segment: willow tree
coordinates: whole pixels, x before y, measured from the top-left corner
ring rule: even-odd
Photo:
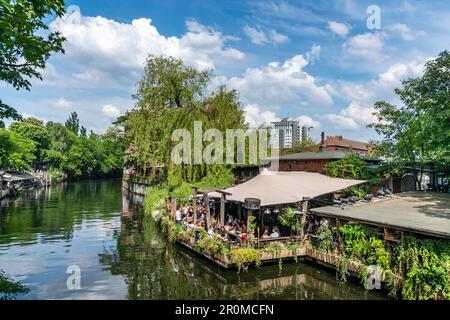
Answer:
[[[134,99],[136,100],[135,108],[128,113],[122,121],[125,127],[126,137],[133,153],[131,158],[135,161],[134,165],[144,173],[152,177],[158,176],[164,182],[172,186],[182,182],[192,182],[199,181],[212,171],[220,172],[224,165],[214,166],[207,166],[202,163],[194,164],[190,163],[174,164],[171,160],[171,151],[175,144],[172,140],[172,133],[177,129],[185,129],[193,133],[194,122],[201,121],[204,130],[215,128],[224,133],[226,129],[237,128],[245,129],[244,115],[239,102],[238,92],[221,88],[216,92],[207,94],[206,89],[210,79],[210,73],[206,71],[200,71],[184,64],[181,60],[170,57],[160,57],[150,56],[147,60],[144,71],[144,75],[138,86]],[[193,148],[195,142],[191,141]]]

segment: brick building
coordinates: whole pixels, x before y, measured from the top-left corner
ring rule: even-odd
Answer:
[[[321,139],[321,146],[322,150],[327,151],[333,152],[337,151],[346,152],[350,152],[358,154],[363,156],[367,156],[369,151],[369,144],[364,142],[353,140],[343,138],[343,136],[327,136],[325,139],[325,134],[326,133],[322,132]]]
[[[318,152],[304,152],[285,155],[279,156],[279,171],[300,171],[315,172],[323,174],[325,173],[324,167],[327,162],[342,159],[350,154],[347,152],[339,152],[322,151]],[[269,166],[269,161],[267,160],[263,162],[265,162],[267,167]]]

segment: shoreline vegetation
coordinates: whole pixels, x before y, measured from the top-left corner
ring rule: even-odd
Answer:
[[[450,241],[421,238],[411,235],[404,238],[396,245],[386,242],[377,230],[357,224],[345,224],[338,228],[325,226],[320,227],[312,240],[301,241],[293,236],[291,241],[285,242],[274,242],[263,248],[258,248],[255,235],[249,235],[249,240],[245,246],[231,246],[219,237],[209,235],[203,227],[186,228],[181,224],[174,221],[169,212],[165,197],[167,193],[155,193],[150,187],[144,203],[145,212],[148,218],[152,218],[158,223],[170,242],[180,242],[200,253],[208,256],[214,260],[226,261],[235,266],[238,273],[250,266],[260,267],[264,256],[277,260],[281,269],[285,258],[293,259],[297,263],[301,261],[300,256],[312,257],[315,261],[321,254],[326,256],[325,260],[333,260],[337,279],[345,283],[350,276],[359,277],[361,284],[365,289],[369,289],[371,272],[377,271],[380,279],[390,298],[409,300],[450,300]],[[249,229],[255,230],[256,226],[252,224]],[[310,253],[298,254],[303,250]]]
[[[88,133],[86,128],[80,125],[80,121],[76,112],[73,112],[64,124],[53,122],[47,122],[31,117],[14,122],[6,129],[0,127],[0,169],[4,170],[21,171],[27,172],[41,180],[45,184],[50,181],[54,183],[84,179],[121,177],[123,169],[123,154],[125,147],[122,128],[118,126],[112,126],[103,134],[97,134],[92,131]]]

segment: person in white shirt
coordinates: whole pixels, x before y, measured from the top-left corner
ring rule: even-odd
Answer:
[[[182,220],[182,216],[181,211],[177,209],[175,214],[175,218],[176,222],[179,222],[179,224]]]

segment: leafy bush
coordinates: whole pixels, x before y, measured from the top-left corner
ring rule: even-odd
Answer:
[[[282,225],[289,228],[290,229],[295,233],[297,233],[300,229],[300,222],[296,213],[294,209],[290,207],[288,207],[283,210],[283,211],[279,216],[279,220]]]
[[[327,175],[332,177],[354,179],[363,179],[367,178],[368,174],[368,170],[365,166],[366,162],[359,157],[354,155],[349,156],[344,158],[340,160],[328,162],[325,166],[325,170]]]
[[[396,251],[394,271],[404,276],[404,281],[402,289],[402,298],[411,300],[446,299],[450,299],[450,244],[448,241],[430,240],[420,240],[413,237],[406,237]]]
[[[251,263],[255,263],[257,265],[255,266],[260,266],[261,262],[261,255],[260,250],[251,248],[241,248],[239,249],[235,249],[231,250],[230,254],[232,258],[232,259],[236,264],[238,268],[238,272],[247,264]]]
[[[31,290],[22,284],[22,283],[14,281],[10,279],[5,275],[4,271],[0,269],[0,300],[8,300],[15,299],[16,295],[21,294],[25,294],[27,293]]]
[[[159,211],[164,209],[165,201],[168,198],[169,194],[168,190],[165,188],[152,187],[147,190],[144,201],[144,205],[145,213],[148,214],[153,214],[156,212],[154,211]]]
[[[317,232],[318,242],[317,249],[322,252],[326,252],[330,250],[333,238],[333,234],[331,229],[329,227],[325,226],[320,226]]]

